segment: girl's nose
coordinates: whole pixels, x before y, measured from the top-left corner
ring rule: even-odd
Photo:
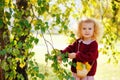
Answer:
[[[86,33],[87,32],[90,30],[86,29]]]

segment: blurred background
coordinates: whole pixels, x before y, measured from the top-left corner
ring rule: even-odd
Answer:
[[[59,71],[54,71],[55,67],[57,69],[61,69],[61,67],[54,65],[58,65],[59,64],[52,65],[52,63],[55,63],[55,58],[47,56],[46,58],[46,55],[52,55],[51,50],[56,49],[63,49],[69,44],[70,44],[77,38],[76,35],[77,24],[81,18],[86,17],[95,18],[93,19],[99,20],[98,21],[101,26],[101,30],[100,34],[103,34],[99,42],[99,51],[98,66],[97,71],[95,76],[95,80],[119,80],[120,78],[120,73],[119,75],[120,69],[119,70],[120,64],[120,16],[120,1],[118,0],[1,0],[0,3],[0,80],[67,80],[71,75],[70,70],[70,66],[69,65],[63,68],[62,67],[63,73],[63,74],[58,70]]]

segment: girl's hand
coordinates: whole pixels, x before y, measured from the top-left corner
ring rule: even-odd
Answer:
[[[76,53],[69,53],[68,56],[71,60],[72,59],[76,58]]]
[[[62,57],[61,56],[57,56],[58,63],[62,63]]]

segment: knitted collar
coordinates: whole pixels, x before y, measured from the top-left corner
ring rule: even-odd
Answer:
[[[93,42],[94,41],[96,40],[91,40],[85,41],[81,39],[80,38],[79,43],[82,42],[85,44],[87,44],[87,45]]]

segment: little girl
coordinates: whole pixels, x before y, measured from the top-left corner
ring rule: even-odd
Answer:
[[[100,26],[95,20],[88,18],[85,19],[80,21],[78,25],[78,29],[77,33],[78,39],[72,44],[67,47],[63,50],[60,51],[63,53],[69,52],[68,57],[73,60],[72,61],[73,63],[80,62],[87,62],[92,65],[92,67],[90,71],[89,72],[86,77],[83,78],[79,78],[76,73],[76,67],[71,65],[71,68],[72,74],[75,79],[76,80],[94,80],[94,76],[96,72],[97,65],[98,51],[98,45],[97,41],[99,36],[100,36],[100,31],[99,33],[100,27]]]

